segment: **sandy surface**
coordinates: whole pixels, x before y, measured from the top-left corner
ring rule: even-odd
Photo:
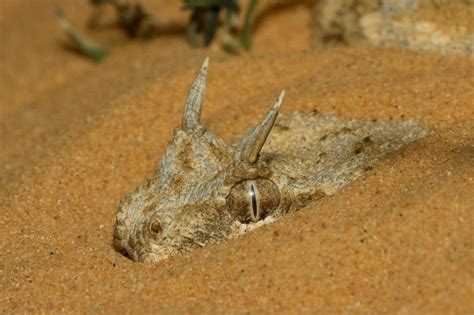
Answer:
[[[62,35],[51,12],[50,0],[25,1],[5,0],[0,2],[0,208],[0,311],[28,312],[72,311],[79,312],[122,312],[143,311],[169,313],[296,313],[315,311],[322,313],[448,313],[465,314],[474,313],[474,254],[473,250],[474,170],[474,62],[466,56],[448,57],[366,47],[338,47],[320,51],[310,51],[309,12],[303,1],[266,2],[258,17],[254,51],[237,58],[214,49],[192,50],[179,33],[187,19],[173,1],[150,1],[148,6],[168,28],[160,38],[149,42],[130,41],[110,27],[92,35],[113,49],[110,58],[97,66],[64,48]],[[259,120],[282,87],[288,91],[283,111],[318,109],[323,112],[332,111],[344,116],[382,119],[413,118],[433,131],[431,135],[386,158],[364,176],[335,195],[310,204],[298,212],[237,239],[154,264],[135,263],[115,251],[111,245],[116,209],[119,199],[151,174],[180,120],[187,88],[206,54],[212,57],[203,119],[211,130],[229,140]],[[84,1],[61,2],[75,25],[84,25],[90,10]]]

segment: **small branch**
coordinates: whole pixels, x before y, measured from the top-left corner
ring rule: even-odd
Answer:
[[[59,24],[66,34],[74,46],[77,51],[86,56],[95,62],[99,62],[107,56],[107,50],[103,47],[95,42],[76,31],[70,23],[65,14],[62,8],[56,7],[55,13],[59,20]]]

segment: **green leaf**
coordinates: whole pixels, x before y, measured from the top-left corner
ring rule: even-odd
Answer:
[[[242,43],[243,47],[247,50],[249,50],[251,46],[251,30],[256,7],[257,7],[258,1],[259,0],[250,0],[250,1],[247,8],[246,14],[244,19],[244,23],[242,33]]]
[[[210,10],[206,10],[204,17],[204,44],[207,48],[211,42],[214,38],[217,28],[219,25],[219,9],[208,9]]]

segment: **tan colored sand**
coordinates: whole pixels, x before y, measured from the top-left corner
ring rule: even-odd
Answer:
[[[212,50],[191,50],[181,36],[170,33],[148,43],[130,42],[111,29],[96,35],[113,48],[110,58],[97,66],[62,48],[61,34],[52,18],[49,0],[27,1],[5,0],[0,3],[0,128],[1,132],[0,165],[0,311],[34,312],[69,311],[79,312],[244,313],[302,312],[337,313],[474,313],[474,258],[473,247],[474,173],[474,93],[473,60],[465,57],[447,57],[365,47],[341,47],[309,52],[309,12],[304,3],[266,1],[256,34],[254,52],[237,58]],[[344,116],[383,119],[413,118],[433,130],[432,135],[388,157],[352,185],[285,218],[232,241],[150,265],[135,263],[115,252],[111,245],[115,211],[120,198],[153,172],[173,130],[179,123],[186,91],[203,58],[211,55],[207,98],[202,116],[210,129],[229,140],[259,120],[282,87],[288,91],[283,111],[315,109],[336,112]],[[86,4],[70,0],[63,5],[75,23],[82,25],[89,10]],[[186,18],[169,1],[158,15],[163,22],[182,26]]]

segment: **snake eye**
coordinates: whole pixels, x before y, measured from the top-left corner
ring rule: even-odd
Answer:
[[[259,218],[260,213],[259,209],[258,198],[261,196],[257,196],[258,191],[255,186],[254,182],[250,182],[249,181],[248,186],[249,192],[248,190],[250,200],[251,210],[250,212],[252,221],[257,221]]]
[[[280,193],[276,185],[272,181],[265,179],[257,179],[253,180],[247,180],[240,182],[233,187],[226,201],[227,208],[233,217],[242,222],[254,222],[263,219],[277,208],[280,200]]]

